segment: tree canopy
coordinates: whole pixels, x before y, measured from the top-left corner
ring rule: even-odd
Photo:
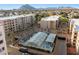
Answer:
[[[63,23],[65,23],[69,21],[68,18],[62,16],[58,18],[60,19],[59,20]]]
[[[36,17],[36,21],[40,21],[41,19],[41,18],[50,16],[46,13],[41,13],[43,14],[36,14],[35,19]]]
[[[68,13],[64,12],[60,12],[60,16],[61,15],[64,17],[68,18]]]

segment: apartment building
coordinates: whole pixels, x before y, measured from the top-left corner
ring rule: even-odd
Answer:
[[[27,29],[27,27],[32,25],[34,23],[35,19],[34,15],[35,16],[34,14],[29,14],[27,15],[23,15],[13,16],[0,18],[0,20],[2,20],[4,28],[6,31],[5,31],[7,34],[11,31],[15,32],[20,31],[26,29]]]
[[[76,49],[76,53],[79,54],[79,19],[71,19],[70,22],[70,27],[71,39],[71,43]]]
[[[7,54],[7,50],[5,38],[5,32],[4,27],[2,21],[0,21],[0,55],[6,55]]]
[[[9,43],[12,40],[12,38],[8,39],[9,37],[8,36],[13,35],[13,33],[16,33],[25,30],[34,23],[35,20],[35,17],[34,18],[35,14],[28,14],[28,15],[9,16],[9,17],[2,17],[2,18],[0,18],[0,54],[7,54],[7,46],[6,46],[6,42],[8,42]],[[5,50],[5,52],[4,51],[2,52],[2,50]],[[14,36],[13,37],[14,37]],[[2,52],[2,53],[1,52]]]
[[[50,16],[48,17],[42,18],[40,22],[39,21],[40,27],[43,31],[46,31],[56,33],[56,31],[59,21],[58,20],[59,16]]]

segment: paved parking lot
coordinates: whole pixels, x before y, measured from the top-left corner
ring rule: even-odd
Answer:
[[[66,55],[67,54],[67,50],[66,41],[64,40],[57,39],[56,42],[56,44],[53,52],[51,53],[46,52],[35,49],[33,49],[29,48],[28,51],[35,54],[40,55]]]
[[[56,55],[66,55],[67,54],[67,50],[66,41],[64,40],[58,39],[56,42],[55,48],[53,54]]]

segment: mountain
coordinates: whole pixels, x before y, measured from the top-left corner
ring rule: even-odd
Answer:
[[[27,4],[24,5],[19,8],[22,10],[33,10],[37,9]]]
[[[28,4],[24,4],[26,5],[22,5],[19,9],[24,10],[49,10],[62,9],[75,9],[71,7],[62,7],[64,6],[58,7],[53,7],[41,8],[35,8]]]

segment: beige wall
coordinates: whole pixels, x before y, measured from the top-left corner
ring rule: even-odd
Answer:
[[[44,21],[40,21],[40,26],[42,30],[44,30],[48,28],[48,23]]]
[[[48,30],[54,33],[56,32],[56,22],[54,21],[40,21],[40,26],[42,29],[43,30],[47,29],[45,30],[49,31]]]
[[[76,46],[76,51],[78,55],[79,53],[79,31],[77,35]]]
[[[7,49],[5,37],[5,33],[4,29],[3,24],[0,23],[0,31],[1,37],[0,35],[0,40],[3,40],[3,42],[4,43],[0,44],[0,50],[1,48],[0,55],[4,55],[7,54]],[[4,50],[1,49],[4,47]]]
[[[71,32],[72,33],[71,36],[71,43],[73,46],[74,35],[75,31],[74,30],[74,25]]]
[[[33,24],[31,23],[32,19],[34,23],[35,18],[34,18],[34,16],[25,16],[25,17],[19,17],[14,19],[4,20],[4,21],[7,21],[6,25],[4,25],[5,26],[5,30],[7,26],[8,28],[12,28],[13,31],[19,31],[19,30],[23,30],[24,28],[27,28],[28,25]],[[7,31],[10,32],[10,30],[9,29],[5,31]],[[14,23],[12,23],[12,20]],[[14,25],[13,27],[12,25]],[[29,23],[29,24],[26,23]],[[33,18],[33,19],[32,18]],[[5,23],[4,23],[5,24]]]
[[[77,33],[77,38],[74,40],[76,40],[75,44],[77,45],[75,45],[76,49],[76,53],[79,54],[79,32],[77,32],[75,31],[75,27],[74,23],[72,28],[70,28],[70,29],[71,33],[72,31],[71,38],[71,42],[72,46],[74,41],[73,42],[75,34],[76,33]],[[69,26],[71,27],[71,26],[73,25]]]

